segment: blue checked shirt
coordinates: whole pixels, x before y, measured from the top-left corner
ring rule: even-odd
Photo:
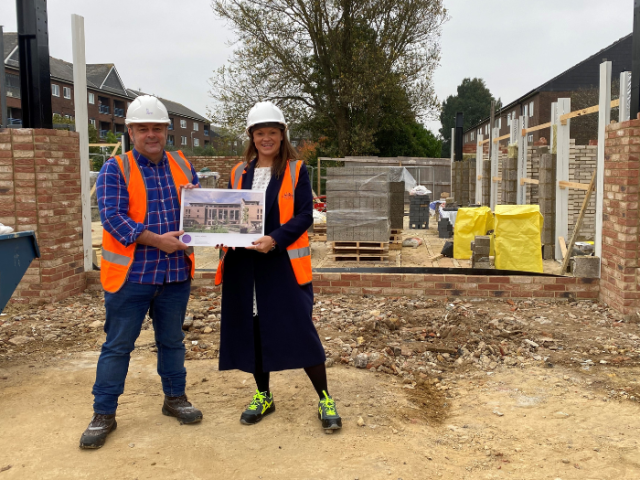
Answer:
[[[180,210],[178,195],[172,177],[166,153],[157,165],[150,161],[134,149],[133,154],[140,168],[146,187],[148,200],[147,215],[145,223],[136,223],[128,215],[129,196],[124,177],[116,160],[112,158],[105,162],[97,178],[96,187],[99,210],[103,226],[114,238],[126,247],[135,242],[145,229],[160,235],[169,232],[179,230]],[[168,254],[155,247],[138,244],[127,280],[134,283],[147,284],[159,284],[186,281],[189,277],[190,263],[183,250]],[[197,174],[192,165],[193,185],[199,185]]]

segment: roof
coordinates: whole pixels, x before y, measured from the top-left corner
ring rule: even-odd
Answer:
[[[541,92],[566,92],[595,87],[599,85],[599,72],[600,64],[606,60],[612,61],[612,77],[617,78],[623,72],[632,70],[632,51],[633,33],[631,33],[565,71],[507,105],[502,107],[502,110],[508,110]],[[488,116],[475,125],[466,130],[465,133],[477,128],[489,120]]]
[[[157,97],[165,106],[170,114],[175,114],[181,116],[190,118],[209,124],[209,120],[179,103],[159,97]],[[128,94],[133,98],[142,95],[149,95],[144,92],[131,89],[127,89]]]
[[[101,90],[107,93],[130,98],[134,98],[145,93],[126,88],[113,62],[105,64],[86,64],[87,88]],[[18,35],[14,32],[5,32],[3,36],[4,40],[4,59],[7,66],[19,68],[18,45]],[[50,57],[50,73],[51,77],[73,84],[73,64],[58,58]],[[158,97],[168,109],[169,113],[189,118],[208,124],[209,120],[181,104],[170,100]]]

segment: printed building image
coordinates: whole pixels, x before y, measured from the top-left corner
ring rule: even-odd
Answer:
[[[252,201],[242,199],[240,203],[192,203],[184,208],[184,227],[223,225],[253,225],[256,229],[260,227],[263,220],[263,207],[259,201]]]

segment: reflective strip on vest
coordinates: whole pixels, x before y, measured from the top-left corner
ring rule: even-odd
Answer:
[[[123,266],[128,266],[131,260],[129,257],[112,252],[108,251],[103,248],[102,251],[102,258],[108,262]]]
[[[174,151],[175,155],[171,155],[168,151],[167,155],[174,160],[175,160],[178,165],[189,181],[189,183],[193,183],[193,176],[192,172],[187,163],[182,157],[180,152],[175,152]]]
[[[289,257],[292,260],[305,257],[311,255],[311,252],[310,247],[306,247],[302,248],[289,250],[287,250]]]
[[[294,160],[289,162],[289,167],[292,187],[293,201],[295,204],[295,196],[296,180],[297,164],[298,160]],[[292,215],[295,216],[295,213]]]
[[[123,154],[118,156],[122,163],[123,169],[124,167],[123,174],[125,179],[125,183],[127,187],[129,186],[131,174],[130,171],[130,163],[127,154]]]
[[[184,252],[189,256],[193,254],[194,252],[194,248],[193,246],[189,246]]]
[[[233,189],[238,189],[239,187],[242,176],[242,173],[238,174],[238,171],[243,172],[247,165],[246,161],[245,163],[243,163],[237,168],[234,171],[233,186],[232,184]]]

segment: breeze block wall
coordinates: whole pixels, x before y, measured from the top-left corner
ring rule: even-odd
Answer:
[[[0,134],[0,222],[18,231],[35,230],[42,258],[34,260],[13,295],[12,301],[26,303],[48,303],[81,293],[85,288],[85,275],[83,266],[79,139],[78,134],[64,130],[32,129],[1,129]]]
[[[244,161],[244,157],[238,156],[188,156],[187,158],[193,165],[197,172],[206,167],[207,167],[213,172],[218,172],[221,176],[218,184],[218,188],[227,188],[230,177],[231,169],[237,164]]]
[[[640,118],[607,126],[607,135],[605,147],[605,159],[602,264],[600,300],[624,315],[634,315],[640,308],[639,266],[640,244],[637,239],[640,222],[639,200],[640,168]]]

